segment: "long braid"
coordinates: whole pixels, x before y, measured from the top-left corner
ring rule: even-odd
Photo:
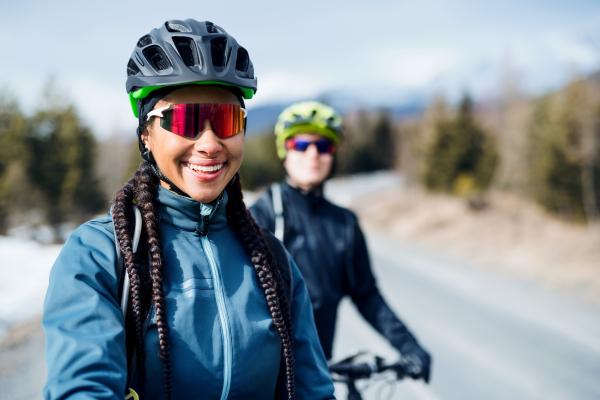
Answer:
[[[132,239],[130,233],[128,220],[126,214],[127,209],[133,198],[135,183],[135,177],[126,183],[116,194],[114,199],[112,212],[114,217],[114,223],[119,241],[120,248],[124,258],[124,263],[130,279],[130,290],[132,302],[132,309],[134,317],[136,341],[137,361],[139,374],[140,394],[143,399],[145,392],[145,355],[143,343],[143,329],[142,298],[141,287],[139,273],[139,264],[135,262],[132,247]]]
[[[277,284],[277,296],[279,300],[281,313],[283,318],[284,324],[287,327],[289,339],[288,344],[283,348],[286,362],[286,373],[288,393],[291,393],[289,399],[295,399],[294,361],[294,351],[293,328],[290,304],[286,293],[285,293],[283,280],[280,274],[276,272]],[[273,262],[271,265],[275,265]]]
[[[288,393],[295,393],[295,389],[292,387],[290,392],[289,382],[294,383],[294,362],[293,353],[294,349],[293,332],[293,328],[291,310],[287,293],[285,292],[283,279],[276,266],[276,260],[265,241],[267,261],[274,273],[276,280],[276,291],[279,302],[279,307],[284,324],[288,328],[289,344],[283,348],[286,361],[286,375],[288,386]],[[250,220],[258,229],[263,240],[261,228],[256,223],[254,219],[248,211],[247,214]],[[288,365],[288,357],[291,361],[291,369]]]
[[[142,218],[147,238],[148,247],[150,252],[150,274],[152,282],[152,298],[156,311],[159,345],[160,348],[159,355],[163,363],[163,374],[165,389],[165,399],[170,400],[172,393],[171,366],[169,331],[165,306],[165,297],[162,280],[163,272],[163,265],[160,240],[158,232],[158,218],[154,202],[159,180],[153,175],[149,162],[143,162],[139,171],[136,175],[136,187],[135,196],[137,204],[142,214]]]
[[[286,380],[289,400],[295,399],[294,365],[293,340],[293,332],[290,308],[288,300],[283,288],[284,283],[277,269],[275,259],[266,242],[259,227],[247,209],[243,200],[242,186],[240,181],[239,174],[236,174],[236,180],[227,187],[229,197],[227,205],[227,211],[232,227],[249,254],[265,296],[270,313],[282,343],[286,367]]]

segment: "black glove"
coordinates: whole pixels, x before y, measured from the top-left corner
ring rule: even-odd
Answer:
[[[414,379],[422,379],[429,384],[431,363],[431,357],[427,351],[426,351],[415,342],[408,342],[401,346],[400,352],[402,359],[407,363],[408,369],[408,374]]]

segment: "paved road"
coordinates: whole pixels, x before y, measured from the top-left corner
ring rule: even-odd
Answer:
[[[387,299],[433,355],[434,365],[431,386],[426,386],[412,381],[399,384],[393,399],[496,400],[542,399],[571,400],[600,399],[600,310],[574,305],[533,285],[472,268],[461,263],[442,258],[417,248],[374,235],[369,235],[368,239],[379,284]],[[349,349],[371,350],[384,355],[395,354],[378,335],[363,322],[351,303],[345,302],[342,307],[334,358],[347,354]],[[367,391],[367,399],[386,398],[375,396],[375,387]]]
[[[45,337],[41,325],[41,318],[36,318],[12,330],[9,335],[4,337],[0,344],[0,400],[34,400],[43,398],[41,394],[46,379],[45,350]]]

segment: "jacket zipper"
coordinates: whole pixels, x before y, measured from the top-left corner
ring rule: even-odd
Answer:
[[[221,400],[227,399],[229,393],[231,381],[232,349],[229,322],[224,297],[224,291],[220,274],[207,235],[207,220],[208,214],[204,219],[202,232],[206,234],[201,235],[201,242],[210,265],[213,277],[215,295],[219,312],[219,316],[222,328],[223,337],[224,365],[224,381]]]

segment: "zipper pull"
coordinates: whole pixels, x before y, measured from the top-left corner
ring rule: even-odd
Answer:
[[[213,206],[205,204],[201,204],[200,213],[200,214],[202,218],[202,231],[197,230],[199,229],[194,229],[194,231],[198,234],[202,236],[206,236],[208,232],[210,219],[210,216],[213,210]]]
[[[203,219],[203,228],[201,234],[202,236],[206,236],[208,232],[209,224],[209,215],[205,215]]]
[[[209,224],[209,215],[205,215],[203,218],[203,224],[202,231],[197,230],[199,229],[194,229],[194,231],[198,234],[202,236],[206,236],[208,232]]]

